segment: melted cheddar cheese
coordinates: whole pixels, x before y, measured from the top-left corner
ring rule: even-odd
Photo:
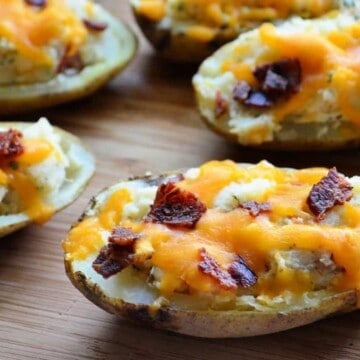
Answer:
[[[329,171],[324,168],[313,168],[298,170],[277,168],[264,161],[256,165],[240,166],[230,161],[212,161],[185,173],[185,179],[175,184],[180,188],[195,194],[208,208],[193,229],[174,227],[142,221],[150,209],[149,205],[139,208],[137,217],[126,217],[126,208],[133,205],[138,191],[135,187],[151,189],[151,198],[154,199],[157,187],[140,180],[121,184],[113,190],[109,190],[106,197],[98,198],[95,207],[72,229],[63,243],[67,260],[78,262],[94,259],[107,240],[114,225],[129,228],[140,236],[135,245],[135,267],[148,272],[149,278],[155,278],[152,284],[157,287],[161,295],[169,297],[179,292],[216,294],[229,298],[248,292],[257,296],[274,297],[288,292],[296,296],[316,290],[320,287],[318,277],[325,277],[325,267],[329,266],[329,278],[323,287],[337,291],[360,288],[360,272],[358,266],[360,251],[360,210],[358,202],[360,194],[360,183],[357,177],[348,179],[353,186],[353,199],[330,210],[320,222],[308,208],[306,200],[313,185],[319,182]],[[213,279],[199,270],[199,251],[203,248],[226,270],[239,254],[258,276],[258,283],[250,289],[243,290],[224,289]],[[243,199],[271,203],[271,211],[254,216],[238,205]],[[324,267],[318,274],[311,267],[307,268],[305,263],[310,261],[312,266],[317,263]],[[297,261],[292,263],[291,256]]]
[[[34,63],[41,65],[52,66],[54,62],[52,55],[48,52],[50,47],[56,44],[62,44],[70,56],[75,54],[84,43],[86,41],[87,31],[82,21],[66,3],[64,0],[48,0],[43,8],[27,5],[24,0],[0,0],[0,9],[2,20],[0,24],[0,39],[4,39],[14,46],[20,55]]]
[[[295,14],[305,17],[314,17],[319,16],[339,6],[338,2],[333,0],[317,0],[303,1],[293,0],[289,1],[277,0],[271,0],[265,1],[255,0],[133,0],[137,13],[153,21],[158,22],[167,17],[175,24],[179,25],[178,31],[184,31],[182,24],[187,24],[186,34],[191,38],[201,41],[208,42],[216,35],[215,29],[221,29],[224,33],[229,32],[233,34],[240,32],[242,28],[247,28],[249,24],[286,18]]]

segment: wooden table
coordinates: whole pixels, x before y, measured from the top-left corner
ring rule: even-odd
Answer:
[[[40,113],[19,117],[14,120],[35,120],[44,113],[54,123],[78,135],[89,145],[97,159],[97,172],[81,198],[42,227],[33,226],[0,240],[0,359],[92,359],[151,360],[202,359],[206,360],[245,359],[300,359],[360,359],[360,312],[326,320],[301,328],[273,335],[242,339],[213,340],[192,338],[140,327],[106,313],[85,299],[69,282],[64,272],[60,243],[72,223],[77,219],[90,197],[102,188],[130,175],[142,175],[148,170],[158,173],[167,170],[198,165],[207,160],[231,158],[237,161],[255,162],[265,158],[277,165],[298,167],[316,165],[336,166],[349,175],[360,171],[358,161],[359,151],[347,151],[328,153],[281,153],[251,150],[231,144],[209,131],[202,123],[194,105],[191,78],[197,68],[170,64],[155,57],[152,51],[137,29],[126,0],[103,0],[103,4],[120,18],[129,23],[140,37],[140,48],[137,57],[128,69],[101,91],[86,100]]]

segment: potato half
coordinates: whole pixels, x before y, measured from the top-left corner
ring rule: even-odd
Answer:
[[[26,44],[26,39],[16,37],[17,33],[10,33],[9,38],[0,32],[0,103],[0,114],[11,114],[22,113],[63,103],[84,97],[93,93],[126,67],[136,53],[137,47],[137,40],[133,32],[125,25],[99,5],[87,0],[72,1],[68,0],[51,0],[47,2],[44,9],[38,9],[34,6],[30,6],[19,0],[23,5],[17,5],[13,2],[4,2],[8,15],[16,27],[24,26],[25,32],[29,25],[26,21],[22,26],[21,16],[33,16],[33,28],[29,28],[40,38],[30,45]],[[23,7],[21,14],[16,14],[11,6]],[[45,34],[41,36],[42,24],[46,24]],[[57,40],[56,35],[62,34],[62,38]],[[37,47],[36,41],[43,45]]]
[[[93,198],[78,222],[74,224],[63,243],[66,272],[72,282],[88,299],[107,311],[150,326],[199,337],[242,337],[276,332],[307,324],[328,316],[356,309],[360,274],[356,266],[359,255],[360,177],[347,178],[333,169],[315,168],[299,170],[277,168],[265,161],[255,165],[234,163],[230,161],[211,161],[198,168],[157,177],[148,176],[120,182],[104,190]],[[338,202],[320,209],[316,198],[331,181],[331,188],[343,194]]]
[[[359,58],[355,53],[360,45],[360,39],[356,31],[360,26],[356,12],[348,11],[314,20],[293,19],[277,26],[265,24],[253,31],[242,34],[239,38],[223,47],[202,63],[198,72],[193,79],[198,108],[206,124],[215,131],[233,141],[246,146],[281,149],[322,150],[358,146],[360,138],[359,103],[357,95],[360,84],[360,76],[356,69],[359,64]]]
[[[319,1],[315,0],[305,1],[277,1],[266,2],[259,0],[213,0],[209,1],[197,0],[130,0],[137,21],[144,34],[157,51],[165,58],[181,62],[198,62],[209,56],[218,48],[228,42],[233,40],[241,33],[254,29],[264,22],[279,22],[296,15],[306,18],[318,17],[332,10],[346,8],[354,6],[353,2],[341,0],[331,0]]]
[[[0,236],[4,236],[26,226],[33,222],[41,224],[50,219],[53,214],[73,202],[82,192],[95,170],[95,163],[93,157],[86,147],[82,144],[78,138],[67,132],[56,127],[51,126],[46,119],[42,118],[37,123],[8,122],[1,123],[0,130],[1,155],[0,184]],[[16,147],[17,140],[11,139],[6,135],[9,129],[16,130],[23,134],[19,141],[24,149],[23,153],[8,157],[3,154],[4,148],[10,149]]]

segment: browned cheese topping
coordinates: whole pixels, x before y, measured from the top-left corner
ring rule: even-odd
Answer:
[[[23,136],[22,133],[17,130],[10,129],[6,131],[0,131],[0,161],[7,161],[12,159],[22,154],[25,150],[22,144],[21,140]]]
[[[174,226],[180,226],[182,227],[193,228],[200,219],[202,214],[206,212],[206,206],[193,194],[177,187],[172,183],[170,182],[165,184],[160,185],[157,191],[155,199],[150,211],[145,220],[147,222],[157,223]]]
[[[299,91],[301,80],[301,65],[298,59],[287,58],[276,62],[257,67],[253,72],[254,77],[257,79],[259,87],[255,89],[250,86],[246,81],[239,81],[235,86],[233,90],[233,99],[246,106],[260,108],[269,108],[275,105],[278,100],[285,99]]]
[[[352,198],[352,186],[346,179],[343,175],[338,173],[336,168],[332,168],[324,178],[318,183],[313,186],[307,199],[307,203],[309,207],[312,212],[319,220],[322,219],[326,212],[332,209],[336,205],[341,205]]]

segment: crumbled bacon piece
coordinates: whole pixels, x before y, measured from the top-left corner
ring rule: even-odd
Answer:
[[[225,114],[228,110],[228,103],[223,97],[219,91],[216,93],[215,100],[215,117],[218,118]]]
[[[72,56],[65,55],[61,60],[59,64],[57,69],[57,73],[64,73],[64,74],[69,76],[77,74],[84,68],[80,54],[76,53],[78,54],[76,54]]]
[[[259,202],[251,200],[250,201],[246,201],[239,204],[239,207],[244,209],[248,210],[251,216],[256,217],[261,213],[263,212],[267,212],[271,211],[271,204],[267,202]]]
[[[238,81],[233,90],[233,99],[237,101],[245,101],[250,95],[251,90],[252,90],[250,85],[245,81]]]
[[[25,0],[25,3],[31,6],[33,6],[41,8],[45,7],[47,5],[47,1],[45,0]]]
[[[203,273],[210,276],[214,279],[219,282],[220,286],[226,289],[233,289],[237,287],[237,283],[227,271],[222,269],[217,261],[211,257],[204,247],[199,250],[199,255],[201,260],[198,264],[198,269]]]
[[[4,161],[10,160],[22,154],[25,150],[22,144],[21,139],[23,137],[22,133],[17,130],[11,129],[5,131],[0,131],[0,160],[6,160]]]
[[[256,284],[258,277],[246,263],[244,259],[242,257],[238,256],[236,260],[231,264],[228,270],[229,273],[233,280],[235,280],[236,284],[241,286],[244,288],[248,288]]]
[[[181,226],[189,228],[193,228],[200,219],[202,214],[206,212],[206,207],[193,193],[178,188],[174,183],[170,182],[165,184],[160,185],[155,198],[154,203],[151,207],[150,211],[145,220],[145,221],[175,226]]]
[[[105,278],[107,278],[121,271],[133,263],[135,251],[135,243],[141,237],[129,229],[121,227],[115,227],[113,230],[109,238],[109,244],[103,247],[92,265],[94,270],[100,274]]]
[[[111,234],[109,238],[109,242],[120,246],[130,246],[134,244],[134,242],[140,238],[140,236],[129,229],[124,227],[120,227],[118,226],[113,229]]]
[[[327,211],[331,209],[336,205],[341,205],[352,198],[352,186],[346,179],[343,175],[338,173],[336,167],[330,169],[327,175],[318,183],[313,186],[311,190],[307,199],[307,203],[312,213],[316,216],[318,220],[322,219]]]
[[[297,92],[299,89],[301,81],[301,65],[298,59],[287,58],[273,63],[260,66],[255,69],[253,73],[258,82],[259,86],[257,89],[253,88],[245,81],[239,81],[235,86],[233,90],[233,99],[241,103],[246,106],[260,108],[270,108],[279,100],[287,97]]]
[[[301,80],[301,65],[298,59],[294,58],[286,58],[273,63],[260,66],[255,69],[254,74],[261,86],[261,90],[272,97],[276,97],[293,94],[299,91]]]
[[[88,19],[83,19],[83,22],[86,27],[91,31],[101,32],[107,29],[108,25],[108,24],[104,22],[100,22]]]

